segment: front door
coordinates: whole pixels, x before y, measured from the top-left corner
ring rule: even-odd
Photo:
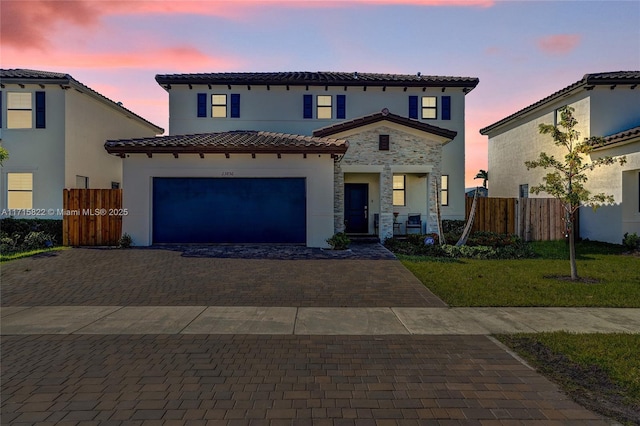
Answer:
[[[368,184],[347,183],[345,186],[345,232],[350,233],[368,233]]]

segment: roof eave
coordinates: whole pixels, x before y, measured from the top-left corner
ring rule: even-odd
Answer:
[[[236,147],[186,146],[147,146],[143,147],[137,146],[113,146],[105,143],[105,148],[109,154],[124,154],[344,154],[349,146],[346,142],[342,145],[320,147],[316,146],[308,147],[268,147],[264,148],[260,147],[248,148],[244,147],[240,148]]]

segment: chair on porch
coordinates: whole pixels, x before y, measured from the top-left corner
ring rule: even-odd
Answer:
[[[410,233],[409,229],[417,229],[417,233],[420,234],[422,233],[422,227],[421,216],[418,212],[418,214],[409,213],[408,216],[406,223],[406,233],[408,234]]]

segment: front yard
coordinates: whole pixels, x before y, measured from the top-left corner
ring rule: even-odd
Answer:
[[[572,282],[561,278],[569,274],[568,248],[563,241],[529,244],[537,258],[501,260],[484,260],[459,258],[398,255],[403,264],[427,287],[451,306],[493,306],[600,307],[640,308],[640,258],[637,253],[624,253],[622,246],[585,242],[578,244],[578,273],[584,279],[580,282]],[[504,343],[526,359],[543,374],[555,381],[578,402],[588,408],[627,424],[640,424],[640,329],[637,334],[573,334],[562,332],[496,336]]]

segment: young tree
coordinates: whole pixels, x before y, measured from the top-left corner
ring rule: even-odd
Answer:
[[[482,187],[487,188],[488,174],[489,173],[485,170],[481,169],[479,171],[474,178],[475,179],[482,179],[483,181]]]
[[[575,237],[574,233],[576,214],[577,210],[582,204],[591,206],[595,210],[603,204],[610,204],[614,202],[613,196],[602,193],[592,194],[584,186],[588,179],[586,173],[602,166],[614,164],[616,160],[611,157],[602,157],[587,163],[584,159],[596,148],[604,143],[603,137],[595,137],[585,138],[583,142],[579,141],[580,133],[575,130],[578,121],[573,117],[574,108],[566,106],[559,109],[561,120],[559,125],[539,124],[539,134],[550,134],[554,141],[555,145],[566,148],[567,153],[562,161],[541,151],[538,160],[525,162],[527,170],[539,167],[554,170],[543,177],[543,183],[530,189],[531,193],[545,192],[558,199],[562,200],[566,214],[564,218],[569,236],[571,275],[572,280],[578,279],[575,251]],[[616,161],[623,165],[626,161],[626,157],[621,157]]]

